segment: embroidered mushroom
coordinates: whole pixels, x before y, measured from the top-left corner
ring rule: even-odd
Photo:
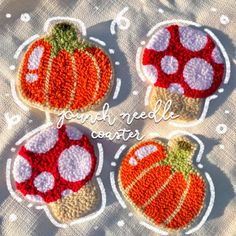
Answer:
[[[150,104],[153,109],[158,99],[161,99],[165,102],[170,99],[173,101],[173,107],[172,111],[180,115],[180,119],[187,120],[197,119],[201,112],[202,104],[205,98],[211,95],[217,90],[221,83],[224,75],[224,61],[219,49],[213,39],[206,33],[192,27],[188,26],[171,25],[155,32],[143,50],[142,61],[142,71],[146,78],[154,85],[151,96]]]
[[[13,175],[17,190],[29,200],[37,203],[46,204],[49,208],[54,216],[58,220],[62,222],[66,222],[80,217],[88,213],[96,206],[97,200],[97,191],[96,186],[90,181],[94,173],[96,162],[96,158],[93,147],[89,141],[88,137],[83,134],[76,128],[72,126],[64,125],[59,129],[54,127],[50,127],[35,135],[21,147],[14,162],[13,169]]]

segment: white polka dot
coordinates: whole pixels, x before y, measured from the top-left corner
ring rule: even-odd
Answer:
[[[154,145],[150,144],[150,145],[143,146],[136,150],[135,152],[135,156],[140,160],[144,158],[154,152],[157,151],[157,147]]]
[[[27,200],[38,203],[43,203],[44,201],[42,197],[38,195],[33,195],[27,194],[25,197]]]
[[[204,166],[200,163],[199,165],[198,163],[198,168],[202,169],[203,167]]]
[[[115,166],[114,167],[116,166],[116,162],[111,162],[111,166]]]
[[[6,16],[6,18],[11,18],[12,15],[9,13],[7,13]]]
[[[20,16],[21,21],[26,22],[28,22],[31,18],[29,14],[28,13],[25,13],[21,14],[21,18]]]
[[[173,93],[179,94],[180,95],[184,94],[184,90],[182,86],[180,84],[176,83],[171,83],[168,88],[169,91]]]
[[[147,46],[148,49],[152,49],[158,51],[163,51],[168,48],[170,37],[170,33],[167,29],[163,28],[156,32],[151,38],[147,45]]]
[[[158,73],[156,67],[155,67],[152,65],[143,65],[143,70],[144,74],[147,78],[152,84],[155,84],[158,78]]]
[[[223,62],[223,59],[219,50],[217,47],[215,47],[212,52],[212,57],[215,63],[220,64],[224,63]]]
[[[43,55],[44,49],[44,47],[40,46],[36,46],[38,47],[34,48],[29,58],[28,65],[28,69],[33,70],[38,69],[40,64],[41,59]]]
[[[221,124],[217,125],[216,129],[217,133],[221,134],[225,134],[226,133],[228,129],[226,125],[224,124]]]
[[[58,139],[58,131],[56,128],[52,127],[51,127],[47,129],[43,131],[42,131],[29,140],[25,145],[25,148],[30,151],[36,153],[45,153],[54,147]]]
[[[123,227],[124,225],[125,224],[123,220],[121,220],[117,222],[117,224],[119,227]]]
[[[133,215],[132,211],[131,213],[130,211],[128,214],[129,217],[132,217]]]
[[[91,167],[91,156],[88,151],[87,152],[84,148],[77,145],[74,145],[69,148],[64,150],[60,156],[58,160],[58,167],[60,175],[66,180],[72,182],[74,182],[82,180],[90,173]]]
[[[15,65],[10,65],[9,68],[11,70],[15,70]]]
[[[38,76],[39,75],[35,74],[28,73],[26,76],[26,81],[30,83],[32,83],[38,80]]]
[[[189,27],[185,27],[181,26],[179,28],[180,38],[181,44],[186,48],[192,51],[198,51],[202,49],[206,46],[207,40],[207,35],[204,33],[198,30]]]
[[[191,89],[204,90],[208,89],[211,87],[213,80],[214,76],[214,72],[212,66],[203,59],[199,58],[193,58],[187,62],[184,68],[183,74],[185,82],[188,84]]]
[[[161,60],[161,67],[163,71],[167,74],[174,74],[178,69],[178,61],[175,57],[171,56],[164,56]]]
[[[16,221],[18,217],[17,218],[16,214],[11,214],[9,217],[9,221],[12,222]]]
[[[66,128],[66,132],[68,137],[73,140],[79,140],[81,139],[83,135],[77,128],[70,126],[67,125]]]
[[[31,177],[32,173],[32,169],[30,163],[23,157],[19,155],[18,154],[14,162],[13,169],[13,176],[16,182],[21,183],[27,180]]]
[[[217,9],[213,7],[210,9],[212,12],[216,12],[217,10]]]
[[[228,17],[229,16],[223,15],[222,15],[221,14],[220,19],[221,24],[225,25],[229,23],[230,21]]]
[[[137,165],[138,164],[135,158],[133,157],[132,156],[129,160],[129,164],[133,166]]]
[[[218,146],[221,148],[219,149],[224,149],[224,145],[222,144]]]
[[[73,191],[69,189],[65,189],[67,190],[64,190],[61,194],[62,197],[64,197],[69,195],[73,193]]]
[[[110,54],[114,54],[115,52],[115,50],[110,48],[109,51]]]
[[[34,179],[34,185],[38,191],[43,192],[41,193],[45,193],[50,190],[53,189],[54,185],[54,176],[50,173],[46,171],[42,172]]]

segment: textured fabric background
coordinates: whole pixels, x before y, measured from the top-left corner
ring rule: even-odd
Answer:
[[[63,0],[54,1],[50,0],[0,0],[0,6],[0,77],[1,81],[0,88],[1,101],[0,106],[0,122],[1,126],[0,137],[0,235],[8,236],[19,235],[23,236],[34,235],[41,236],[58,235],[97,235],[157,235],[139,224],[139,217],[135,215],[131,217],[128,216],[129,210],[122,209],[112,191],[109,178],[110,171],[117,171],[117,168],[110,165],[115,153],[122,142],[116,140],[112,141],[101,141],[104,146],[105,162],[101,177],[104,182],[108,199],[105,211],[99,217],[92,221],[64,229],[56,228],[49,220],[43,211],[28,207],[26,202],[20,204],[11,197],[6,186],[5,172],[7,159],[14,157],[15,153],[10,150],[16,141],[22,136],[45,122],[45,114],[35,109],[26,112],[17,106],[12,97],[10,87],[10,81],[17,79],[17,68],[19,64],[19,60],[12,59],[15,51],[26,39],[35,34],[42,34],[45,21],[50,17],[57,16],[66,16],[79,18],[86,24],[88,35],[102,39],[107,43],[106,50],[110,48],[115,49],[115,54],[111,55],[113,62],[120,61],[120,65],[116,67],[115,76],[122,79],[121,92],[116,100],[112,100],[114,88],[108,101],[112,107],[110,111],[114,116],[123,111],[131,112],[144,110],[144,98],[147,85],[139,79],[135,66],[135,59],[136,51],[149,29],[159,22],[174,19],[183,19],[197,22],[211,29],[223,43],[230,58],[232,67],[230,83],[224,87],[224,92],[215,100],[211,102],[207,117],[203,123],[193,128],[183,129],[197,135],[204,143],[206,147],[203,157],[204,170],[208,171],[214,181],[216,190],[216,198],[213,210],[208,220],[201,229],[193,235],[226,236],[236,235],[236,200],[235,196],[236,182],[236,130],[235,126],[236,80],[235,76],[236,70],[235,66],[236,58],[235,52],[236,24],[236,5],[235,0],[217,0],[213,1],[207,0],[197,1],[179,0],[161,1],[147,0],[113,1],[85,0],[87,1]],[[138,129],[144,134],[156,131],[164,137],[175,128],[166,122],[156,124],[150,120],[140,120],[133,123],[130,127],[119,119],[114,126],[110,126],[106,123],[98,123],[92,126],[88,124],[86,131],[92,130],[115,131],[121,128]],[[110,23],[125,6],[130,8],[124,15],[130,20],[130,26],[128,30],[116,29],[117,35],[110,35]],[[9,130],[4,116],[7,112],[9,116],[19,115],[22,120]],[[217,125],[222,123],[226,124],[228,128],[227,132],[223,135],[216,132]],[[20,18],[22,13],[29,13],[31,20],[24,23]],[[230,21],[227,25],[221,24],[220,15],[227,15]],[[124,226],[120,228],[117,224],[119,220],[124,220]],[[126,143],[130,147],[136,140],[131,140]],[[16,70],[10,70],[9,65],[16,65]],[[13,222],[11,214],[15,214],[18,218]],[[132,95],[134,90],[139,92],[138,96]],[[6,17],[7,12],[11,14],[11,18]],[[229,110],[229,114],[225,114],[225,110]],[[160,13],[159,7],[165,12]],[[224,149],[219,147],[224,144]],[[211,11],[213,7],[217,11]]]

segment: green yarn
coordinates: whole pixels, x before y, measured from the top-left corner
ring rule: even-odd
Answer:
[[[70,53],[71,54],[73,54],[75,49],[78,49],[83,50],[89,46],[89,44],[78,40],[78,34],[75,27],[71,24],[67,23],[58,23],[53,27],[51,35],[45,39],[52,45],[52,55],[53,57],[57,55],[59,51],[63,49]]]
[[[189,140],[182,138],[180,139],[176,139],[171,147],[168,149],[166,158],[159,163],[162,165],[167,165],[172,167],[172,171],[173,173],[177,172],[181,172],[184,176],[187,181],[188,178],[190,173],[195,173],[197,172],[192,165],[192,159],[195,149],[195,145],[190,142]]]

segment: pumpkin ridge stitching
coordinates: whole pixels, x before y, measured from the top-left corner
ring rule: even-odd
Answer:
[[[69,109],[72,104],[73,100],[74,100],[76,87],[77,83],[77,75],[78,77],[76,69],[76,64],[75,57],[72,55],[70,55],[72,63],[72,66],[74,78],[74,83],[70,98],[70,99],[67,105],[66,109]]]
[[[176,208],[169,217],[165,220],[164,220],[163,224],[166,225],[170,223],[178,213],[181,209],[183,205],[189,191],[190,186],[191,182],[191,181],[192,180],[188,179],[186,188],[183,193]]]
[[[49,104],[49,99],[48,95],[49,85],[50,72],[52,68],[53,58],[52,51],[50,54],[49,62],[46,75],[45,84],[44,92],[45,100],[44,106],[48,107],[49,106],[51,110],[51,106]]]
[[[111,90],[111,87],[113,83],[113,69],[111,58],[107,55],[105,51],[95,44],[84,38],[80,37],[80,33],[74,25],[69,23],[64,23],[70,25],[77,33],[77,39],[79,43],[78,45],[70,44],[70,38],[66,39],[66,31],[63,33],[62,38],[66,42],[60,42],[60,34],[58,39],[51,41],[49,39],[53,39],[52,34],[52,30],[54,26],[47,32],[38,39],[30,44],[23,56],[18,74],[18,78],[16,86],[19,97],[29,106],[37,108],[46,112],[50,112],[58,114],[62,111],[83,112],[94,108],[102,103],[107,97]],[[60,108],[60,102],[55,93],[55,104],[50,102],[50,79],[54,80],[52,76],[51,70],[53,66],[54,59],[56,59],[58,53],[63,50],[64,47],[66,51],[69,47],[69,56],[73,56],[72,48],[73,48],[82,52],[92,59],[88,62],[96,67],[93,69],[93,79],[89,84],[86,96],[87,97],[81,98],[81,102],[77,101],[77,105],[73,107],[74,96],[77,96],[75,92],[77,90],[80,94],[79,88],[76,88],[75,78],[73,83],[72,75],[67,77],[72,79],[70,85],[67,89],[66,84],[61,83],[57,76],[55,77],[55,88],[51,86],[52,94],[54,90],[60,95],[60,99],[64,99],[63,94],[60,94],[60,84],[64,87],[65,97],[68,101],[64,101]],[[36,46],[44,45],[44,43],[47,44],[45,57],[41,58],[39,67],[40,73],[40,82],[31,86],[25,83],[22,83],[22,78],[28,71],[24,65],[28,62],[26,55],[30,55],[31,51],[36,48]],[[58,46],[56,42],[59,40],[59,44],[58,52],[53,54],[53,48]],[[95,50],[95,54],[87,52],[88,47]],[[99,64],[96,58],[100,55],[101,52],[103,56],[99,62]],[[101,72],[102,68],[105,71],[103,76],[104,80],[101,79]],[[70,69],[71,74],[73,73],[75,77],[76,69]],[[61,73],[59,66],[56,75]],[[41,91],[34,96],[35,91],[40,91]],[[102,89],[99,96],[99,92],[100,86]],[[76,35],[74,35],[72,40],[75,40]],[[104,81],[107,86],[102,86]],[[60,67],[60,61],[56,60]],[[106,71],[107,65],[110,68]],[[86,62],[84,65],[86,72]],[[36,75],[39,71],[35,71]],[[65,60],[68,57],[64,56]],[[30,70],[29,72],[35,72]],[[97,78],[96,76],[96,72],[97,70]],[[86,105],[82,105],[83,102]],[[41,96],[37,94],[42,94]],[[72,65],[74,67],[73,62]]]
[[[92,105],[97,95],[99,88],[99,83],[101,78],[100,73],[100,69],[98,65],[97,61],[92,54],[84,50],[80,49],[78,49],[78,51],[82,51],[92,60],[97,72],[97,80],[95,88],[95,91],[91,100],[91,102],[86,105],[87,106],[76,108],[78,109],[70,109],[74,112],[78,112],[82,110],[82,111],[93,107]],[[72,106],[74,99],[73,99],[71,103],[71,104],[70,108]],[[75,67],[76,71],[76,75],[77,74],[77,70]],[[76,80],[77,82],[77,77]]]
[[[142,194],[148,194],[144,196],[139,195],[139,187],[130,195],[127,190],[136,180],[146,169],[151,167],[144,164],[140,166],[141,173],[138,171],[140,162],[134,166],[128,161],[133,155],[133,152],[142,146],[147,145],[147,141],[143,141],[130,148],[122,162],[118,177],[118,183],[121,191],[124,197],[132,207],[145,217],[149,221],[165,230],[167,229],[171,232],[189,228],[196,219],[202,215],[205,204],[205,197],[208,190],[206,187],[205,179],[201,175],[193,162],[193,157],[197,148],[197,145],[185,136],[181,136],[170,139],[165,145],[165,148],[161,151],[166,151],[164,159],[159,160],[159,166],[163,168],[167,166],[171,168],[172,176],[178,175],[182,176],[180,180],[175,180],[170,187],[173,188],[178,188],[178,184],[183,186],[178,190],[172,189],[174,194],[178,194],[178,201],[175,201],[174,206],[170,201],[166,206],[169,210],[168,214],[165,214],[161,211],[162,218],[158,217],[158,209],[153,207],[162,202],[167,197],[168,199],[168,184],[167,184],[165,193],[163,193],[160,199],[154,198],[156,201],[153,205],[151,199],[155,193],[153,186],[149,192],[149,181],[151,184],[151,180],[156,181],[153,179],[149,179],[147,185],[144,180],[141,187]],[[165,182],[170,176],[163,172],[163,176],[160,181],[160,185],[156,185],[162,187],[167,183]],[[129,167],[129,163],[132,167],[130,174],[124,174]],[[147,201],[151,204],[147,213],[143,206],[148,206]],[[143,205],[141,199],[145,197],[146,201]],[[153,155],[150,162],[152,163],[156,155]],[[181,159],[181,162],[174,159]],[[177,166],[178,162],[182,167]],[[153,142],[160,141],[154,139]],[[150,165],[155,165],[158,163],[154,162],[155,163]],[[183,216],[187,214],[186,219]],[[190,204],[192,200],[194,204]],[[176,195],[171,195],[172,198]],[[158,177],[154,175],[156,179]],[[198,188],[198,183],[200,184]]]
[[[143,210],[159,195],[168,185],[171,180],[173,179],[174,175],[175,174],[171,174],[165,182],[161,187],[161,188],[158,189],[154,194],[155,195],[153,195],[145,202],[141,208]]]
[[[125,188],[125,192],[127,193],[136,185],[138,181],[151,171],[153,169],[156,167],[160,166],[161,165],[157,162],[153,164],[148,168],[144,169],[133,181],[132,183]]]

